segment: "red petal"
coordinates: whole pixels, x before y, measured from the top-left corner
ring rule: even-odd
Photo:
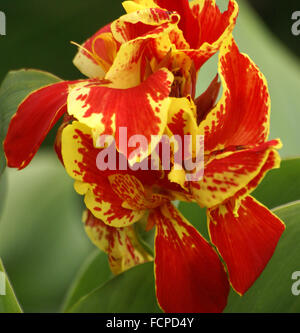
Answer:
[[[192,11],[200,26],[200,31],[197,45],[194,50],[188,50],[184,52],[194,61],[197,72],[203,64],[213,55],[217,52],[224,41],[232,32],[234,28],[238,14],[238,4],[234,1],[230,0],[228,4],[228,9],[223,13],[221,13],[215,1],[209,0],[200,1],[201,5],[196,0],[192,6]],[[194,30],[194,27],[190,28]]]
[[[212,109],[215,105],[221,86],[221,82],[219,82],[218,78],[218,74],[216,76],[211,83],[205,92],[202,93],[195,101],[195,103],[197,107],[197,124],[201,124],[200,123],[207,115]]]
[[[156,209],[150,216],[149,221],[154,220],[157,226],[157,230],[155,242],[155,263],[156,289],[158,301],[163,310],[167,312],[187,312],[191,313],[202,312],[221,312],[225,308],[229,291],[229,285],[224,268],[217,254],[197,231],[194,227],[189,224],[180,214],[172,204],[162,206],[161,210]]]
[[[178,26],[183,31],[185,39],[189,43],[191,48],[197,48],[199,44],[200,29],[198,19],[192,13],[188,0],[156,0],[155,2],[161,7],[169,10],[170,11],[175,11],[181,16]]]
[[[239,52],[238,48],[232,39],[223,45],[220,53],[219,70],[222,79],[223,87],[223,96],[215,108],[209,113],[204,121],[200,125],[200,129],[204,132],[205,138],[205,150],[210,151],[225,148],[229,146],[245,145],[254,145],[263,143],[267,138],[269,127],[269,121],[270,99],[267,86],[266,81],[262,74],[249,57]]]
[[[7,159],[7,166],[22,169],[27,166],[32,159],[39,148],[42,142],[48,133],[61,116],[65,113],[66,109],[65,107],[67,99],[69,85],[75,82],[65,81],[42,88],[30,94],[19,106],[17,112],[13,117],[10,123],[5,141],[4,142],[4,148]]]
[[[119,139],[119,131],[120,127],[126,128],[128,141],[133,135],[143,135],[150,145],[151,139],[151,135],[161,136],[165,128],[167,121],[167,113],[170,102],[169,95],[173,78],[173,75],[165,69],[161,69],[152,75],[138,86],[127,89],[122,89],[110,87],[90,83],[82,87],[77,87],[70,92],[68,100],[68,112],[81,122],[94,129],[99,129],[96,136],[101,135],[111,135],[115,134],[117,149],[131,160],[136,160],[137,154],[141,154],[141,160],[149,154],[148,145],[141,145],[139,152],[135,147],[129,147],[126,153],[126,143]]]
[[[230,280],[233,287],[238,293],[243,294],[249,289],[262,272],[272,256],[281,235],[285,228],[283,223],[265,207],[257,202],[252,197],[248,196],[242,202],[238,212],[238,216],[233,215],[233,208],[232,204],[228,203],[210,211],[208,215],[210,233],[212,241],[216,246],[227,265]]]

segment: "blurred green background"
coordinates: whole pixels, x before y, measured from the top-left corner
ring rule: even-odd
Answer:
[[[69,286],[82,262],[93,249],[81,226],[82,199],[73,192],[71,181],[50,150],[55,132],[55,128],[50,134],[38,155],[27,169],[21,172],[6,170],[0,181],[0,253],[17,295],[25,311],[32,312],[58,311],[63,301]],[[0,82],[9,71],[24,68],[34,68],[48,71],[64,79],[74,79],[82,76],[71,63],[77,49],[69,41],[82,42],[102,26],[124,13],[120,1],[116,0],[53,0],[49,1],[27,0],[0,0],[0,10],[5,12],[7,20],[7,36],[0,36],[1,63],[0,70]],[[242,0],[238,2],[240,6],[240,14],[234,35],[241,50],[249,55],[257,63],[268,80],[272,101],[271,138],[281,137],[284,147],[281,152],[282,157],[300,156],[299,138],[300,110],[300,37],[293,36],[291,32],[291,13],[300,9],[299,0],[277,1]],[[197,91],[201,93],[216,73],[216,59],[212,60],[200,73]],[[228,2],[222,0],[218,2],[222,4]]]

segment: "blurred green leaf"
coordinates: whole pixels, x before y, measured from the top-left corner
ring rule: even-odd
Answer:
[[[258,187],[252,194],[255,198],[265,205],[270,209],[293,201],[300,200],[300,179],[299,175],[300,171],[300,158],[291,159],[283,160],[279,169],[275,169],[270,171],[266,176]]]
[[[69,312],[76,313],[156,313],[161,312],[157,304],[155,293],[153,266],[153,262],[150,262],[136,266],[125,272],[115,277],[86,296],[82,298],[79,302],[72,307]]]
[[[2,284],[4,281],[5,285],[4,290],[2,289],[2,285],[0,285],[0,291],[5,291],[5,295],[0,294],[0,313],[21,313],[22,311],[12,287],[10,283],[5,270],[1,258],[0,260],[0,283]],[[4,280],[3,278],[4,275]]]
[[[68,288],[81,264],[93,247],[85,233],[81,221],[82,209],[81,198],[75,192],[73,188],[73,182],[66,173],[53,152],[39,152],[29,167],[21,171],[12,170],[7,168],[5,172],[8,178],[8,190],[6,194],[6,200],[0,221],[0,255],[6,264],[6,268],[22,306],[25,312],[54,312],[59,310]]]
[[[283,143],[283,147],[280,151],[282,158],[300,156],[299,135],[299,125],[300,121],[299,102],[300,74],[299,60],[286,48],[280,43],[274,34],[266,28],[263,22],[246,1],[239,1],[240,13],[234,35],[241,50],[249,55],[260,68],[267,79],[271,97],[272,110],[271,111],[271,117],[270,138],[280,138]],[[290,16],[287,21],[287,25],[291,24]]]
[[[19,104],[23,101],[26,96],[35,90],[44,86],[60,81],[58,77],[46,72],[35,70],[21,70],[17,71],[12,71],[8,73],[1,85],[0,90],[0,143],[1,141],[0,150],[0,177],[6,165],[2,144],[6,135],[10,120],[17,110]]]
[[[274,213],[280,217],[286,224],[286,229],[280,240],[273,256],[264,271],[247,293],[242,298],[232,291],[229,298],[228,305],[224,312],[257,313],[300,313],[300,297],[293,295],[291,288],[293,284],[292,275],[295,271],[300,271],[300,204],[300,200],[275,209]]]
[[[80,269],[68,293],[65,303],[63,307],[63,312],[67,312],[79,299],[88,294],[98,287],[113,277],[113,275],[109,267],[107,255],[103,252],[97,250],[89,255],[89,256]]]

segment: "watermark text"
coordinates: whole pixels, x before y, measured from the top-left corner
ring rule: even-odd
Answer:
[[[291,17],[293,21],[295,21],[292,26],[291,29],[293,35],[295,36],[299,36],[300,34],[300,11],[296,11],[292,13],[292,17]]]
[[[6,36],[6,16],[4,12],[0,11],[0,35],[4,36],[5,34]]]

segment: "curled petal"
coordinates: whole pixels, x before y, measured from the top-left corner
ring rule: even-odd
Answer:
[[[97,32],[79,47],[79,49],[73,61],[74,65],[85,75],[90,78],[102,78],[108,70],[112,64],[119,46],[118,42],[114,39],[111,30],[111,25],[109,24],[97,31]]]
[[[108,254],[108,258],[111,270],[115,274],[119,274],[128,269],[136,265],[152,260],[152,257],[147,253],[139,242],[134,229],[132,226],[120,228],[111,227],[94,217],[90,211],[85,211],[83,218],[86,232],[94,244],[103,251]]]
[[[224,268],[217,254],[192,225],[189,224],[180,214],[172,204],[162,206],[161,210],[157,209],[149,216],[150,223],[156,224],[157,228],[155,242],[155,270],[157,299],[162,309],[167,312],[188,312],[192,313],[201,312],[222,312],[226,305],[229,291],[229,285]]]
[[[267,138],[269,130],[269,123],[270,101],[266,80],[255,64],[245,55],[240,53],[233,39],[229,38],[221,48],[219,62],[219,73],[221,77],[223,88],[223,95],[221,99],[214,109],[212,109],[205,119],[200,124],[200,130],[205,136],[205,150],[208,151],[223,149],[229,146],[240,145],[252,145],[264,143]]]
[[[144,8],[146,9],[139,10],[126,15],[121,16],[118,20],[114,21],[111,26],[112,33],[115,39],[120,43],[124,43],[142,36],[150,35],[154,29],[159,26],[168,23],[176,24],[180,18],[176,13],[172,13],[158,8]]]
[[[244,294],[252,285],[262,272],[273,254],[279,239],[285,228],[284,224],[264,206],[257,202],[254,198],[248,196],[242,201],[236,217],[233,212],[233,206],[231,202],[213,209],[209,210],[208,215],[209,227],[211,239],[226,263],[228,270],[230,281],[234,289],[240,294]]]
[[[68,112],[81,122],[93,129],[94,139],[96,143],[100,135],[115,135],[117,149],[127,157],[131,165],[137,161],[142,160],[150,154],[151,135],[155,135],[158,142],[164,130],[167,122],[167,113],[170,102],[169,95],[173,78],[172,74],[165,69],[161,69],[152,75],[145,81],[138,86],[127,89],[117,89],[112,86],[106,86],[94,84],[89,84],[75,88],[70,93],[68,99]],[[126,139],[119,137],[120,128],[126,128],[128,140],[135,135],[143,135],[149,145],[143,145],[138,149],[135,147],[130,147]]]
[[[180,20],[178,26],[182,31],[184,35],[186,40],[189,44],[191,48],[197,48],[199,43],[199,37],[201,33],[199,23],[198,17],[193,14],[188,0],[155,0],[156,3],[162,8],[172,11],[177,12],[180,16]]]
[[[280,163],[280,157],[276,149],[280,148],[281,144],[279,140],[273,140],[254,148],[220,154],[211,159],[212,160],[205,165],[204,176],[202,180],[198,182],[190,182],[191,191],[199,205],[211,208],[221,203],[225,200],[233,196],[239,197],[247,194],[253,190],[262,179],[268,170],[279,167]]]
[[[22,169],[28,165],[36,153],[44,139],[51,129],[59,119],[66,111],[66,104],[69,91],[69,86],[77,82],[65,81],[44,87],[32,93],[20,104],[16,113],[11,120],[8,130],[6,138],[4,142],[4,149],[7,160],[7,166],[15,168]]]
[[[63,160],[66,170],[71,177],[76,180],[75,185],[75,190],[80,194],[85,196],[85,203],[87,207],[96,218],[100,219],[105,223],[114,227],[125,227],[139,220],[145,214],[144,210],[133,211],[132,209],[123,208],[122,205],[123,200],[116,194],[111,185],[105,172],[98,169],[96,164],[97,156],[101,150],[94,148],[91,130],[85,125],[78,122],[73,122],[73,124],[68,126],[63,130],[62,137],[62,154]]]

